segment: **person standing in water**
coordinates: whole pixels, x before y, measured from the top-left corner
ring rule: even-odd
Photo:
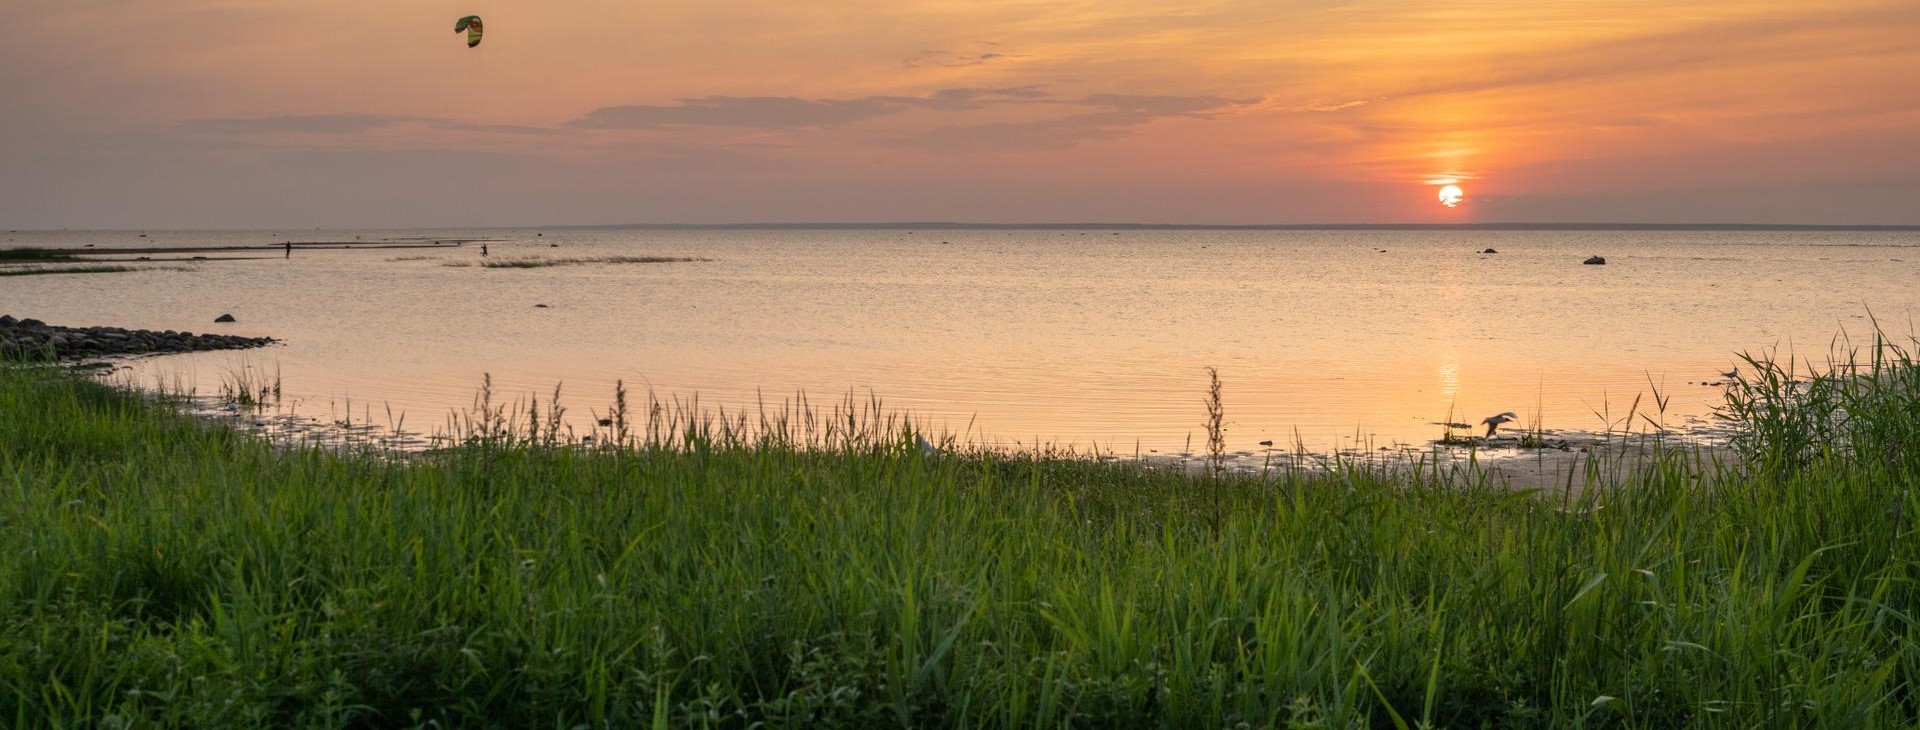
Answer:
[[[290,260],[290,257],[292,246],[291,242],[287,241],[285,244],[285,258]]]

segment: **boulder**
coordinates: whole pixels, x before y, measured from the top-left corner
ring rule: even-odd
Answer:
[[[1603,265],[1607,263],[1605,258],[1597,255],[1589,258],[1582,262],[1583,264],[1590,265]]]
[[[1480,252],[1486,254],[1497,254],[1498,251],[1490,247]]]
[[[237,321],[235,317],[229,313],[221,315],[214,320],[217,323],[231,323]]]
[[[272,338],[232,336],[175,331],[132,330],[110,327],[63,327],[47,325],[36,320],[25,320],[6,327],[0,333],[0,352],[19,352],[34,353],[51,350],[57,358],[68,359],[100,355],[183,352],[259,347],[276,342]],[[228,314],[223,321],[236,321]]]

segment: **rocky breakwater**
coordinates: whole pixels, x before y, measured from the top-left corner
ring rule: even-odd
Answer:
[[[111,327],[66,327],[50,325],[35,319],[16,319],[9,315],[0,315],[0,357],[41,357],[50,351],[56,359],[67,360],[123,355],[177,353],[255,348],[276,342],[273,338],[130,329]]]

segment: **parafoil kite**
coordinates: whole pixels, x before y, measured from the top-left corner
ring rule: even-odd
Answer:
[[[477,46],[481,42],[483,31],[481,18],[476,15],[469,15],[459,19],[454,30],[458,32],[465,31],[467,35],[467,46],[471,48]]]

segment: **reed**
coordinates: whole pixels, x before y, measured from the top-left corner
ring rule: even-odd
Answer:
[[[270,374],[262,368],[243,358],[236,364],[226,368],[219,384],[219,403],[230,410],[246,410],[257,413],[276,407],[281,403],[283,393],[281,377],[278,367]],[[191,395],[174,391],[173,395]]]
[[[1337,462],[1326,470],[1281,467],[1254,474],[1150,468],[1030,451],[914,447],[915,424],[871,397],[814,405],[803,398],[739,413],[659,397],[611,410],[591,446],[555,428],[557,403],[501,404],[489,378],[451,445],[411,458],[273,445],[180,415],[166,404],[43,366],[0,367],[0,715],[13,727],[1676,727],[1909,727],[1920,721],[1919,542],[1909,538],[1920,464],[1911,448],[1920,384],[1904,352],[1877,342],[1845,367],[1789,388],[1788,367],[1760,368],[1728,400],[1751,427],[1738,463],[1720,463],[1680,444],[1641,462],[1580,462],[1553,498],[1501,489],[1470,464]]]
[[[1204,425],[1208,435],[1208,451],[1209,477],[1216,482],[1226,471],[1225,462],[1226,454],[1224,405],[1222,395],[1222,386],[1217,369],[1212,366],[1206,366],[1209,383],[1204,403],[1207,415]],[[1220,535],[1225,506],[1220,498],[1220,488],[1216,484],[1210,490],[1214,494],[1211,530],[1216,538]]]
[[[1920,461],[1920,369],[1914,361],[1912,337],[1903,344],[1886,335],[1876,320],[1864,346],[1843,333],[1830,344],[1823,363],[1779,353],[1741,354],[1742,364],[1728,381],[1727,400],[1719,415],[1743,427],[1733,441],[1753,468],[1787,474],[1803,471],[1823,462],[1881,462],[1894,474],[1912,470]]]

